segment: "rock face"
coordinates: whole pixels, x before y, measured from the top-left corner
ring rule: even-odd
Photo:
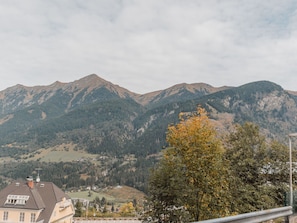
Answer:
[[[241,123],[249,120],[259,125],[265,134],[273,138],[284,138],[288,133],[297,131],[296,120],[297,109],[296,100],[296,92],[287,92],[278,85],[267,81],[254,82],[238,87],[227,87],[215,88],[205,83],[185,84],[179,84],[167,89],[140,95],[102,79],[94,74],[69,83],[56,82],[48,86],[41,86],[29,87],[17,85],[0,92],[0,147],[7,148],[12,145],[18,148],[27,147],[34,149],[66,143],[76,144],[80,148],[92,153],[132,153],[140,156],[152,154],[160,151],[162,147],[166,145],[165,138],[166,130],[169,124],[176,123],[180,112],[194,112],[199,104],[206,109],[216,125],[227,131],[229,126],[234,123]]]

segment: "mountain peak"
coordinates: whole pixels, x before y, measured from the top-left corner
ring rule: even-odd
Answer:
[[[80,79],[73,82],[73,83],[81,85],[81,87],[94,87],[107,86],[113,84],[99,77],[98,75],[94,74],[90,74]]]
[[[172,92],[177,91],[181,91],[179,90],[184,89],[192,93],[194,93],[198,91],[203,91],[208,93],[212,93],[225,89],[224,87],[218,88],[217,88],[205,83],[194,83],[190,84],[184,83],[180,83],[182,84],[178,84],[166,89],[165,91],[170,91]],[[226,88],[228,88],[227,86]]]
[[[184,83],[180,83],[168,88],[164,90],[157,91],[137,96],[137,100],[140,104],[145,105],[151,103],[158,103],[162,102],[163,103],[167,103],[168,98],[173,98],[170,100],[175,100],[174,98],[176,97],[184,99],[189,99],[190,95],[194,98],[200,96],[216,92],[227,89],[231,88],[229,87],[221,87],[217,88],[205,83],[194,83],[190,84]]]
[[[89,92],[96,88],[104,87],[110,91],[116,94],[122,98],[124,98],[128,96],[131,97],[133,97],[138,94],[134,93],[133,93],[128,90],[124,88],[107,81],[95,74],[90,74],[80,79],[75,81],[68,84],[69,85],[76,88],[83,89],[88,89],[88,93]]]

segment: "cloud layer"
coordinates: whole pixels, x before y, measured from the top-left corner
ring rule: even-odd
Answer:
[[[179,83],[192,83],[203,82],[216,86],[228,85],[235,86],[258,80],[267,80],[280,84],[283,88],[297,91],[297,65],[297,4],[295,0],[272,0],[268,1],[248,0],[229,0],[225,1],[215,0],[202,1],[192,0],[185,1],[179,0],[99,0],[63,0],[41,1],[29,0],[25,1],[3,0],[0,4],[0,38],[1,44],[0,59],[0,90],[19,83],[30,86],[50,84],[57,80],[65,82],[73,81],[91,73],[95,73],[107,80],[138,93],[143,93],[166,88]]]

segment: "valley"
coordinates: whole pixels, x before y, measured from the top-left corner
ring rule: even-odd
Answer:
[[[267,81],[261,81],[250,83],[237,87],[222,87],[216,88],[204,83],[188,84],[179,84],[166,89],[142,95],[137,94],[103,79],[96,75],[92,74],[69,83],[56,82],[48,86],[29,87],[18,85],[9,88],[0,92],[0,167],[1,175],[0,180],[1,188],[13,179],[24,178],[29,175],[37,176],[37,169],[41,169],[40,174],[43,180],[54,182],[57,186],[70,191],[95,186],[102,189],[107,187],[128,186],[144,193],[147,193],[147,185],[150,169],[157,164],[163,149],[167,146],[166,139],[166,132],[169,125],[178,123],[180,113],[185,115],[195,111],[198,105],[205,108],[221,135],[232,130],[232,126],[237,123],[252,122],[259,125],[262,134],[269,138],[286,142],[286,135],[290,132],[297,132],[296,124],[297,100],[296,93],[287,91],[277,84]]]

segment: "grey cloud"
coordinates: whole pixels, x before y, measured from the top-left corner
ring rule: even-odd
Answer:
[[[66,82],[78,79],[90,73],[96,73],[107,80],[139,93],[163,89],[182,82],[192,83],[203,82],[216,86],[231,85],[235,86],[249,82],[264,79],[274,81],[287,89],[297,90],[292,83],[295,73],[297,25],[296,3],[289,0],[282,1],[232,0],[227,1],[211,0],[206,1],[156,0],[145,1],[125,0],[85,1],[81,0],[47,1],[15,1],[8,0],[0,2],[0,34],[1,48],[0,77],[3,81],[0,85],[0,90],[18,83],[29,85],[50,84],[57,80]]]

